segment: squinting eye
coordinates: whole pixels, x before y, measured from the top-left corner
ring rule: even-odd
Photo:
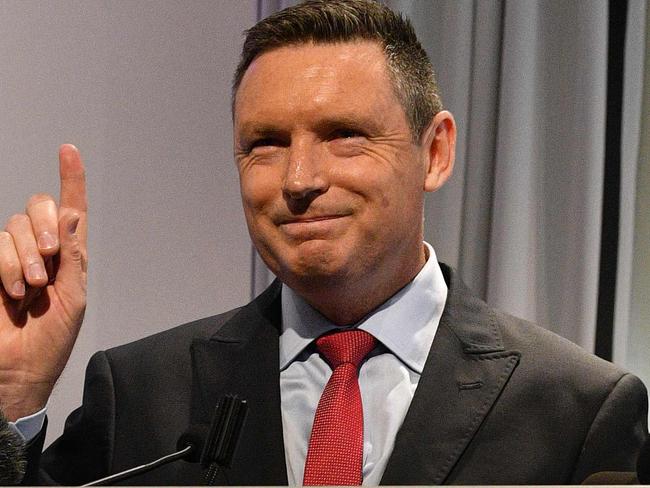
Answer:
[[[279,144],[280,143],[276,140],[271,138],[263,138],[252,142],[249,146],[251,150],[258,147],[271,146],[278,146]]]
[[[359,131],[352,129],[341,129],[334,131],[331,135],[331,139],[347,139],[364,136]]]

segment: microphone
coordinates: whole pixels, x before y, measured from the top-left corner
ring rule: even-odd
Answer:
[[[209,434],[202,452],[200,460],[201,466],[208,470],[205,479],[207,485],[212,486],[220,468],[231,466],[234,455],[241,433],[248,409],[247,402],[233,395],[226,395],[216,405]]]
[[[25,473],[26,463],[24,449],[24,442],[17,433],[12,430],[12,429],[0,411],[0,485],[16,485],[21,482]]]
[[[645,442],[638,455],[636,467],[638,480],[639,480],[640,484],[650,484],[650,437]]]
[[[177,444],[177,452],[165,456],[150,463],[139,466],[105,477],[81,486],[102,486],[111,485],[134,476],[148,472],[158,467],[181,459],[193,463],[200,462],[202,467],[207,470],[205,478],[207,484],[212,485],[221,467],[230,467],[243,426],[247,410],[247,402],[234,395],[226,395],[217,402],[210,426],[204,425],[193,425],[179,437]]]

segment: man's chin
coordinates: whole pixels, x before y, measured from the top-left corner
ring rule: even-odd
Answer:
[[[278,274],[281,280],[291,286],[309,287],[316,288],[335,285],[336,283],[346,279],[350,271],[350,265],[339,255],[335,255],[325,252],[301,254],[294,259],[283,262]]]
[[[355,247],[337,240],[315,239],[298,243],[284,243],[280,246],[258,246],[258,250],[265,252],[259,252],[267,265],[278,278],[289,286],[297,285],[318,287],[336,284],[340,279],[349,278],[350,272],[358,266],[350,257],[350,249]]]
[[[285,282],[291,281],[293,282],[298,281],[308,283],[315,285],[327,283],[341,279],[346,274],[340,266],[337,266],[330,262],[325,263],[321,262],[302,262],[300,263],[286,266],[281,272],[280,276],[286,277]]]

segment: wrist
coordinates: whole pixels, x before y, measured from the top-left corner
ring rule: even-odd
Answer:
[[[45,408],[51,392],[51,388],[28,386],[23,385],[15,387],[8,385],[0,385],[0,408],[8,421],[15,422],[19,419],[35,414]]]

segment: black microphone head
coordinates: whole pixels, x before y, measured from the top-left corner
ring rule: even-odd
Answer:
[[[647,438],[638,456],[636,465],[638,481],[642,484],[650,484],[650,438]]]
[[[201,455],[204,449],[205,443],[210,429],[208,425],[198,424],[196,425],[191,425],[186,432],[183,433],[179,438],[177,442],[177,450],[180,451],[191,445],[193,447],[183,460],[193,463],[198,463],[201,459]]]
[[[216,406],[213,416],[209,434],[204,447],[201,457],[201,465],[206,468],[213,464],[223,467],[230,467],[232,462],[237,445],[242,431],[248,408],[247,402],[239,398],[235,395],[226,395],[219,400]]]
[[[24,449],[24,443],[21,437],[10,428],[4,416],[0,412],[0,485],[16,485],[21,482],[25,473],[26,463]]]

